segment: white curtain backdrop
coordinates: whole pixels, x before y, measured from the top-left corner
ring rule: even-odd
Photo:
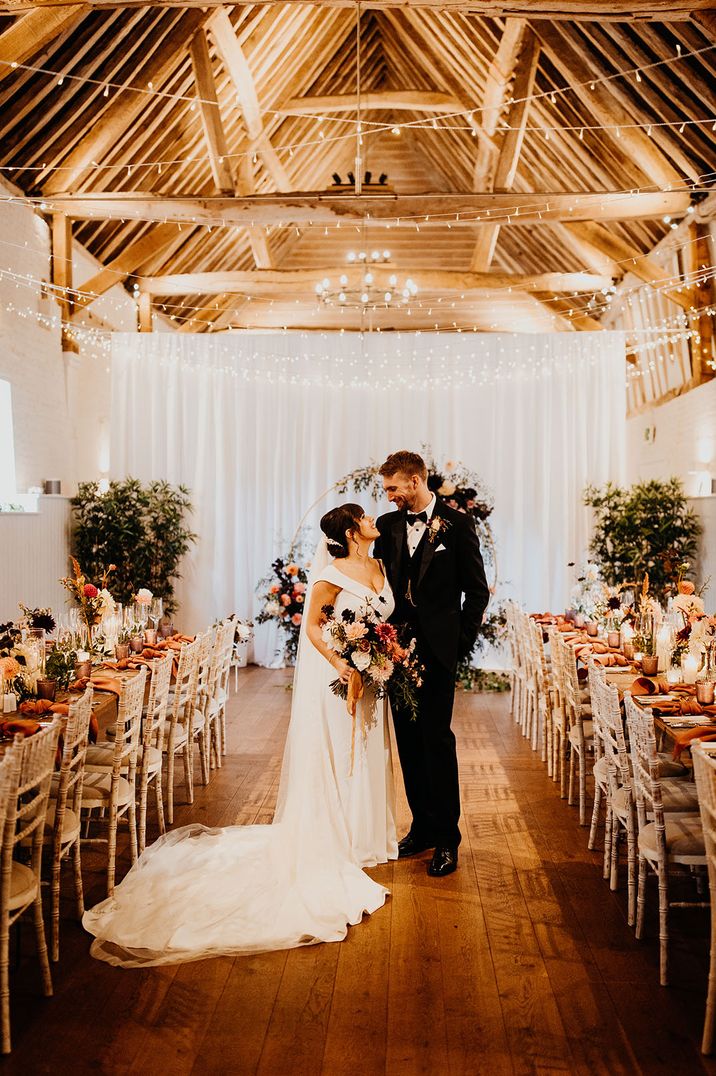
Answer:
[[[260,611],[254,588],[276,556],[285,554],[300,518],[320,494],[346,473],[399,449],[430,445],[438,462],[457,459],[480,474],[494,496],[493,528],[498,549],[500,594],[513,596],[531,609],[563,608],[575,574],[567,563],[585,557],[590,520],[581,495],[588,482],[623,481],[625,454],[625,353],[622,333],[489,334],[439,334],[239,333],[216,336],[114,334],[112,348],[111,477],[161,478],[189,486],[195,508],[192,524],[200,539],[182,567],[180,624],[186,629],[200,629],[215,618],[233,611],[246,618]],[[277,634],[268,626],[257,630],[255,659],[267,665],[275,661]],[[312,545],[320,515],[343,499],[331,493],[309,515],[307,545]]]

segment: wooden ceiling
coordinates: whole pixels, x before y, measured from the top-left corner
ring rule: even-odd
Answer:
[[[151,311],[167,316],[182,331],[272,327],[564,331],[598,328],[606,291],[629,270],[656,287],[664,285],[664,270],[648,254],[670,228],[663,216],[680,219],[711,185],[716,143],[716,17],[705,4],[652,1],[620,6],[606,0],[513,2],[364,3],[360,20],[361,169],[387,174],[389,190],[336,193],[331,176],[352,171],[356,154],[357,20],[353,3],[270,3],[224,7],[210,2],[38,4],[0,0],[0,156],[4,175],[53,220],[56,283],[69,289],[63,307],[68,318],[84,318],[95,296],[121,281],[137,297],[143,329],[151,328]],[[346,261],[349,251],[390,251],[389,263],[376,274],[381,294],[390,275],[413,277],[419,292],[401,305],[321,303],[314,283],[348,274],[349,288],[363,285]],[[73,280],[63,256],[72,235],[106,267],[90,280]],[[689,304],[688,291],[671,293],[675,312]]]

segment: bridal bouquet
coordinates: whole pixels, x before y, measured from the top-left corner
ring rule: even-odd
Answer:
[[[417,690],[421,685],[421,669],[414,654],[415,640],[402,646],[397,628],[382,621],[369,603],[363,612],[357,614],[351,610],[344,610],[338,617],[332,605],[325,605],[322,611],[324,618],[322,636],[326,645],[354,667],[356,673],[348,685],[337,678],[330,685],[334,694],[347,701],[350,710],[353,702],[360,698],[367,686],[374,689],[376,698],[383,698],[390,688],[391,693],[414,720],[417,713]]]

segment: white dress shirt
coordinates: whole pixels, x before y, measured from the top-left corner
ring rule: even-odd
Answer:
[[[406,519],[408,552],[412,558],[421,540],[426,529],[427,525],[420,520],[416,520],[412,525],[408,524]],[[429,503],[422,511],[426,512],[428,522],[430,521],[436,506],[436,496],[433,494]]]

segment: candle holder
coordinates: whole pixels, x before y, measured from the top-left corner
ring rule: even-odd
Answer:
[[[593,622],[588,622],[586,625],[587,636],[592,637],[597,637],[599,629],[597,623]]]
[[[713,705],[715,696],[715,682],[703,680],[696,683],[696,698],[697,702],[703,705]]]
[[[583,628],[586,623],[586,618],[584,614],[580,613],[575,615],[574,620],[575,627],[579,628]]]
[[[130,638],[129,646],[131,651],[134,653],[139,653],[143,650],[144,646],[144,642],[142,636],[136,635]]]
[[[694,654],[688,653],[682,658],[681,664],[684,683],[690,685],[695,684],[699,666],[699,662],[697,658]]]
[[[57,680],[48,678],[39,678],[36,685],[37,695],[38,699],[42,699],[54,702],[56,697],[57,687]]]
[[[658,671],[658,657],[655,655],[643,655],[641,660],[642,670],[643,674],[647,676],[655,676]]]
[[[619,631],[609,631],[607,635],[607,643],[610,648],[614,649],[618,649],[620,645],[621,640],[621,636]]]
[[[157,642],[157,629],[146,629],[144,633],[144,639],[146,644],[150,646],[155,646]]]
[[[634,660],[635,656],[635,648],[633,643],[629,641],[624,641],[622,648],[625,658],[630,661]]]
[[[122,644],[118,643],[115,646],[115,656],[117,661],[125,660],[129,657],[130,645],[127,643]]]
[[[77,662],[75,666],[75,675],[76,679],[80,679],[85,678],[89,679],[91,675],[91,661],[90,659],[79,662]]]
[[[666,676],[667,682],[671,685],[675,685],[681,683],[681,671],[680,667],[676,665],[672,665],[667,671]]]

